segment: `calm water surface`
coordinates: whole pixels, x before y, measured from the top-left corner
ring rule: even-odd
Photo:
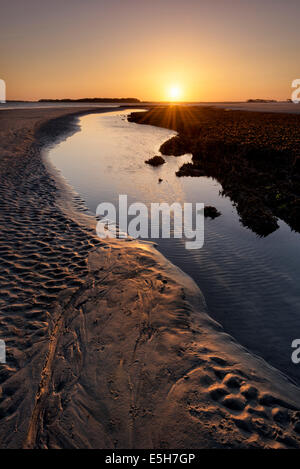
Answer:
[[[129,110],[80,117],[81,131],[56,146],[50,150],[50,159],[68,181],[83,198],[91,211],[95,213],[97,205],[102,202],[118,203],[118,194],[128,194],[128,203],[137,202],[203,202],[208,205],[213,205],[223,214],[218,219],[205,221],[205,244],[201,250],[186,250],[184,241],[176,239],[158,240],[158,249],[168,258],[194,279],[205,296],[210,315],[222,324],[225,330],[246,347],[300,383],[300,367],[291,362],[291,341],[300,337],[300,235],[292,232],[285,223],[280,222],[280,229],[263,240],[241,225],[235,208],[229,198],[220,196],[221,186],[212,178],[177,178],[174,173],[182,163],[190,159],[189,154],[178,158],[165,156],[167,163],[157,169],[144,164],[145,160],[159,153],[159,146],[175,133],[169,130],[129,123],[125,120]]]

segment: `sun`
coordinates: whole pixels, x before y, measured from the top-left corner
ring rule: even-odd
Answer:
[[[168,92],[168,96],[171,101],[177,101],[181,98],[182,94],[182,90],[180,86],[178,85],[172,85],[171,87],[170,85]]]

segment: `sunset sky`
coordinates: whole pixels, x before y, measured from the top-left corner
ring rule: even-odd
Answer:
[[[300,31],[300,0],[73,0],[0,0],[0,77],[6,81],[8,99],[36,100],[41,98],[118,97],[135,97],[145,100],[167,100],[175,89],[181,100],[191,101],[244,100],[250,98],[266,98],[285,99],[290,97],[292,80],[300,77],[299,47]]]

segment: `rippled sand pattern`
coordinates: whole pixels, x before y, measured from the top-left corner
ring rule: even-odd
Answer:
[[[57,308],[59,334],[53,333],[56,349],[55,360],[52,354],[47,361],[26,440],[27,447],[52,448],[298,448],[300,444],[300,431],[299,390],[262,361],[248,354],[228,336],[206,315],[202,297],[197,287],[150,247],[134,242],[126,243],[110,243],[89,256],[90,275],[88,284],[77,292],[65,306]]]
[[[1,118],[1,139],[2,143],[0,166],[0,198],[0,283],[1,287],[0,304],[0,337],[5,341],[7,350],[7,365],[0,365],[0,424],[9,418],[11,430],[17,430],[25,421],[24,416],[18,412],[19,403],[23,402],[27,393],[31,396],[35,383],[30,374],[38,374],[43,355],[41,351],[47,351],[47,342],[53,326],[52,312],[59,294],[69,288],[78,288],[84,283],[87,272],[87,255],[100,241],[94,237],[94,231],[77,221],[79,217],[73,211],[64,212],[59,205],[59,188],[54,178],[50,175],[40,157],[40,149],[34,142],[34,133],[29,124],[16,116],[14,130],[5,129],[6,117],[3,111]],[[32,120],[38,122],[39,113],[30,111]],[[79,198],[74,200],[74,207],[82,208]],[[35,364],[31,361],[39,354],[39,358]],[[26,365],[31,362],[30,371],[26,370]],[[25,381],[20,387],[20,379]]]

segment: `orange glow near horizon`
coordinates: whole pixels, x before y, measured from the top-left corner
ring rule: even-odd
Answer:
[[[137,0],[93,0],[86,2],[75,0],[53,0],[49,2],[37,0],[15,0],[11,2],[2,2],[0,20],[1,67],[0,76],[6,83],[7,99],[26,100],[98,97],[108,98],[131,97],[146,101],[238,101],[253,98],[286,99],[291,97],[291,81],[299,76],[299,52],[296,46],[299,35],[300,2],[295,0],[290,1],[256,0],[249,2],[238,0],[154,0],[150,3]],[[145,27],[145,17],[150,27]]]

